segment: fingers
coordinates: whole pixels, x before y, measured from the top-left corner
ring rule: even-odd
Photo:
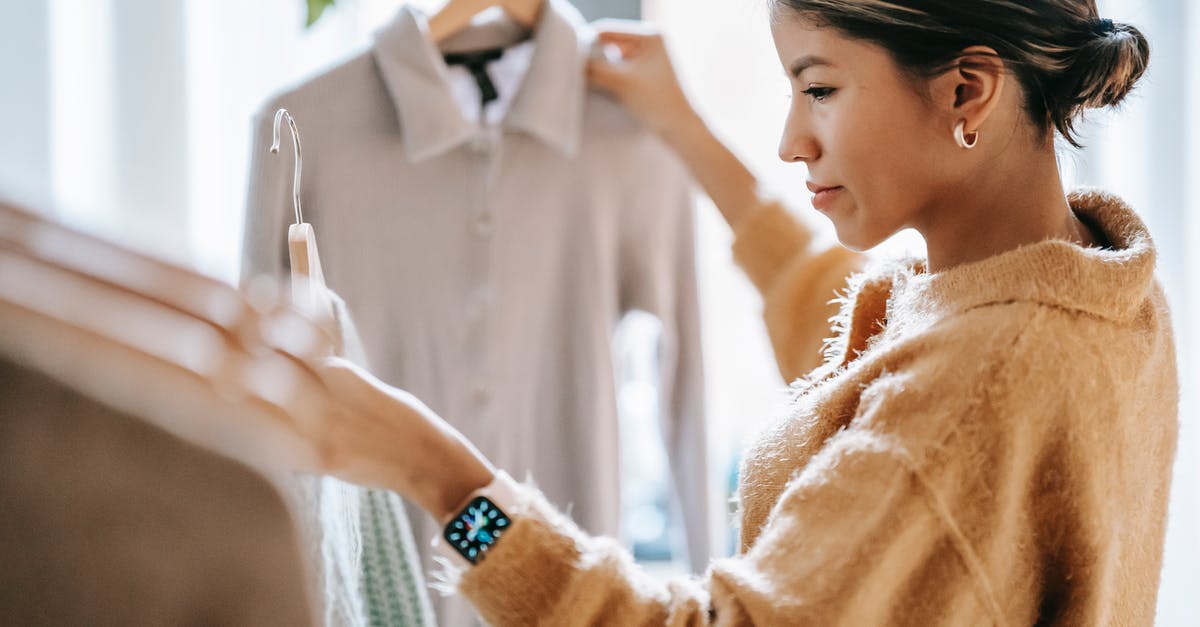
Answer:
[[[597,37],[597,41],[602,45],[614,45],[618,47],[624,56],[656,46],[661,45],[661,36],[657,34],[642,34],[611,32],[600,32]]]
[[[600,45],[607,46],[615,46],[620,50],[623,56],[628,56],[647,47],[653,38],[649,36],[632,35],[613,33],[602,34],[597,37],[597,41]]]
[[[608,42],[598,41],[598,46],[606,53],[597,57],[612,62],[620,60],[624,61],[635,58],[644,50],[644,45],[639,42],[630,41],[612,42]],[[608,56],[608,52],[614,47],[619,54],[617,59],[613,59]]]
[[[627,70],[619,65],[612,64],[602,59],[592,59],[587,63],[587,77],[590,83],[612,93],[620,93],[625,82],[625,75]]]
[[[629,57],[644,49],[662,46],[662,37],[657,28],[644,22],[606,19],[595,22],[597,41],[602,45],[615,45],[620,49],[623,57]]]

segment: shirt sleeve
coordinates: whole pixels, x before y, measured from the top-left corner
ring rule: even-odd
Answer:
[[[848,429],[839,433],[787,484],[759,538],[744,555],[715,561],[704,577],[659,582],[642,571],[623,548],[609,540],[587,536],[530,489],[525,487],[522,505],[515,508],[514,525],[484,561],[463,574],[459,586],[491,625],[940,625],[987,624],[994,619],[960,553],[950,524],[942,517],[918,472],[886,436],[861,429]]]
[[[866,257],[838,245],[819,247],[814,245],[812,233],[780,204],[771,203],[761,207],[738,224],[733,247],[734,257],[761,293],[764,303],[764,317],[781,375],[788,383],[801,377],[820,364],[822,344],[833,334],[829,320],[837,314],[836,297],[847,289],[847,279],[863,267]]]
[[[241,274],[242,285],[254,278],[263,275],[278,278],[286,276],[289,267],[287,243],[288,225],[294,222],[291,189],[294,158],[291,148],[286,146],[276,156],[268,152],[272,142],[274,106],[267,106],[256,115],[252,124],[251,153],[247,200],[244,219]]]
[[[672,156],[651,150],[639,171],[639,184],[630,188],[637,194],[628,198],[622,231],[621,303],[623,310],[642,310],[655,316],[661,323],[658,357],[659,423],[677,502],[682,516],[690,567],[698,573],[706,566],[711,555],[708,486],[708,450],[704,396],[704,379],[695,247],[695,197],[687,174]]]

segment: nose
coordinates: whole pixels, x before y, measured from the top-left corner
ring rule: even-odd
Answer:
[[[792,107],[785,123],[778,151],[780,159],[789,163],[802,162],[808,164],[816,160],[820,155],[819,145],[807,123],[804,114],[796,111],[796,106]]]

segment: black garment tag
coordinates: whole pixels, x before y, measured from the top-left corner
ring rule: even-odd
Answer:
[[[480,89],[482,104],[486,105],[498,98],[498,92],[493,82],[487,72],[487,64],[502,58],[504,49],[488,49],[470,52],[445,54],[444,61],[449,65],[463,65],[470,71]]]

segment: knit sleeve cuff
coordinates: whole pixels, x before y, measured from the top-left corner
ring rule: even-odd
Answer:
[[[560,513],[534,488],[519,484],[504,474],[514,497],[507,513],[512,520],[512,525],[484,559],[474,566],[463,569],[443,564],[447,570],[442,576],[459,592],[468,598],[489,624],[526,624],[550,612],[573,578],[573,573],[587,539],[571,520]]]
[[[736,225],[733,249],[734,258],[761,292],[767,293],[791,261],[805,252],[812,240],[812,233],[779,202],[770,202],[759,207]]]

